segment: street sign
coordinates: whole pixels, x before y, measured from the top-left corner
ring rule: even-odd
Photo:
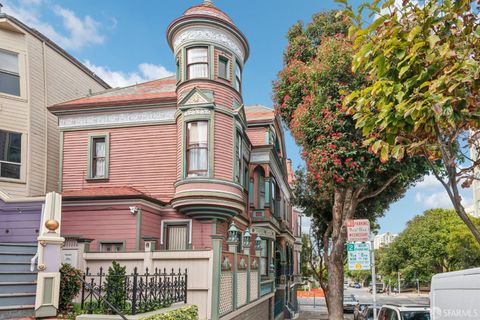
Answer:
[[[350,271],[361,270],[370,270],[371,265],[370,264],[370,247],[368,243],[348,243],[347,245],[348,263],[348,267]]]
[[[347,232],[348,242],[368,242],[370,239],[370,223],[368,219],[352,219],[347,221]]]

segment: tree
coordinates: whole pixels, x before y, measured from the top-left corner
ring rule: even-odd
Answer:
[[[430,282],[432,275],[438,273],[458,270],[480,266],[480,246],[454,210],[440,209],[431,209],[409,221],[405,230],[386,248],[382,248],[377,257],[377,262],[379,273],[396,283],[397,272],[401,273],[406,285],[414,286],[417,278],[422,282]],[[473,224],[480,227],[480,219],[472,218]]]
[[[344,246],[346,242],[346,221],[355,217],[366,217],[372,220],[383,213],[391,202],[401,197],[410,184],[421,178],[426,171],[424,160],[413,157],[407,157],[401,161],[391,160],[382,162],[377,156],[361,145],[363,138],[360,131],[355,128],[355,124],[342,105],[344,94],[361,88],[367,83],[364,75],[352,73],[353,44],[346,37],[350,23],[347,17],[332,11],[314,15],[311,23],[305,26],[298,22],[289,30],[287,38],[289,43],[284,56],[285,65],[274,85],[275,110],[283,119],[291,131],[296,141],[303,148],[302,155],[307,164],[307,173],[298,173],[296,188],[296,201],[313,220],[312,234],[315,248],[325,269],[320,267],[319,281],[326,294],[326,301],[331,319],[343,319]],[[323,281],[324,272],[328,273],[327,282]]]
[[[124,309],[125,307],[127,297],[126,296],[125,286],[126,276],[126,266],[121,266],[117,261],[113,260],[111,266],[109,267],[107,275],[105,280],[106,294],[105,299],[112,305],[120,310]],[[108,306],[104,306],[108,310]]]
[[[383,1],[377,0],[360,6],[357,14],[345,0],[341,0],[346,6],[345,14],[351,16],[353,24],[350,31],[355,50],[353,69],[356,73],[366,74],[370,80],[367,85],[350,93],[345,102],[356,121],[356,127],[362,129],[366,144],[386,162],[390,157],[400,159],[406,156],[420,155],[429,161],[433,173],[444,187],[457,213],[480,243],[480,233],[465,211],[461,201],[458,185],[469,187],[474,179],[479,179],[478,172],[480,164],[480,100],[479,96],[480,82],[480,16],[474,14],[474,1],[466,0],[425,1],[420,4],[416,1],[403,1],[403,5],[395,6],[393,0]],[[368,9],[371,17],[376,17],[373,22],[365,24],[362,19]],[[470,149],[472,156],[467,155]],[[435,161],[440,163],[439,169]]]

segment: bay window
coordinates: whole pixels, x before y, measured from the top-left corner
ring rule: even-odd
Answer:
[[[0,177],[16,179],[20,179],[21,173],[21,134],[12,132],[2,131],[0,129]]]
[[[20,96],[20,78],[19,71],[18,54],[1,50],[0,51],[0,92],[16,96]]]
[[[205,78],[209,78],[208,57],[208,47],[195,47],[187,49],[187,79]]]
[[[187,176],[206,176],[208,173],[208,121],[194,121],[192,122],[188,122],[187,127],[186,157],[187,167]]]

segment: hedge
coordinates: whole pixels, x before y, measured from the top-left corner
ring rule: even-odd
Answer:
[[[172,311],[165,313],[141,319],[143,320],[198,320],[198,309],[196,305],[195,305],[183,308]]]

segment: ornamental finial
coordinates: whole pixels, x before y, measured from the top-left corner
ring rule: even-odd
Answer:
[[[213,6],[214,4],[213,5],[213,0],[204,0],[204,3],[202,4],[209,6]]]

